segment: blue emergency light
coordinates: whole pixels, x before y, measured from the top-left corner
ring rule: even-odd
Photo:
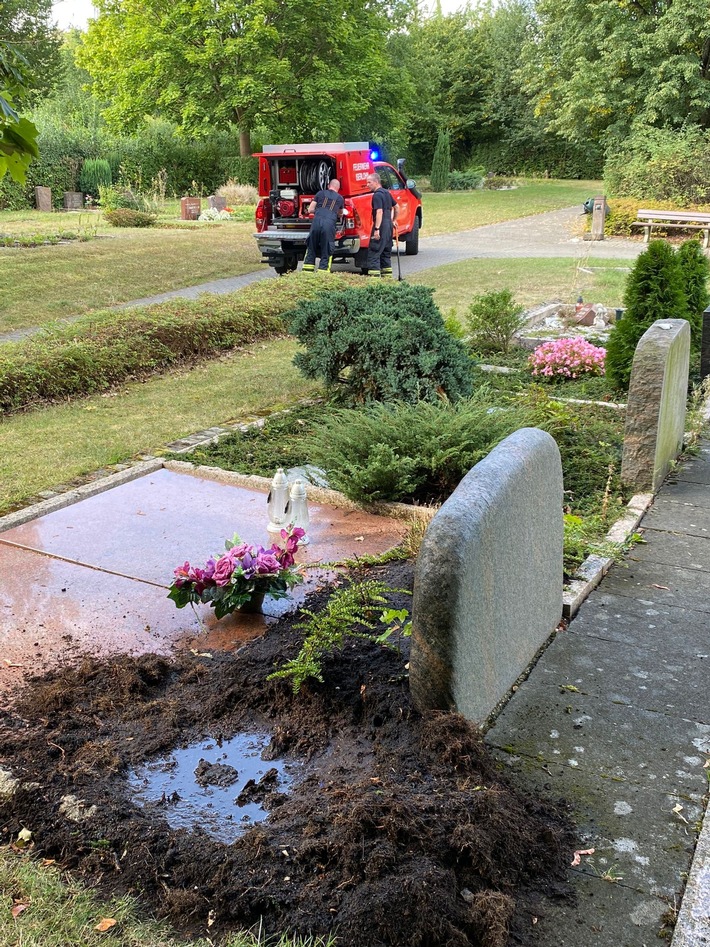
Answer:
[[[379,152],[374,149],[370,151],[370,158],[372,161],[376,161],[379,157]]]

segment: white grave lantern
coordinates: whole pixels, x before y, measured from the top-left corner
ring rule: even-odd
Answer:
[[[302,479],[296,479],[291,487],[287,515],[289,523],[296,527],[302,528],[306,533],[310,522],[309,517],[306,486]],[[299,545],[304,545],[309,542],[309,537],[306,535],[300,540]]]
[[[283,469],[279,468],[276,472],[267,499],[267,509],[269,520],[267,527],[268,531],[278,533],[287,525],[289,514],[287,510],[289,502],[289,487],[287,477]]]

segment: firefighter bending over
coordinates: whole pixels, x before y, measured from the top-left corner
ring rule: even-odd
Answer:
[[[342,212],[344,205],[344,198],[339,194],[340,188],[340,181],[334,178],[330,182],[327,189],[318,192],[310,203],[308,209],[309,214],[316,213],[309,234],[303,268],[303,272],[314,272],[316,257],[320,260],[318,269],[322,271],[330,271],[335,244],[335,237],[337,221]]]
[[[397,218],[399,207],[392,197],[389,191],[382,187],[380,176],[376,172],[368,175],[367,182],[368,186],[373,193],[372,202],[372,216],[373,224],[371,233],[365,272],[374,277],[392,278],[391,254],[393,235],[393,226]]]

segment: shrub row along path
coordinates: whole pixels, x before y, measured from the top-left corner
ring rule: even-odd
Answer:
[[[402,250],[400,260],[403,278],[431,268],[475,258],[585,258],[593,252],[595,258],[633,260],[644,248],[643,242],[616,238],[612,240],[588,242],[573,234],[580,217],[580,206],[573,207],[459,232],[421,238],[419,255],[407,257]],[[216,280],[132,301],[115,308],[150,305],[176,298],[195,298],[204,293],[222,294],[232,292],[254,282],[275,277],[273,269],[261,266],[259,270],[240,276]],[[0,334],[0,342],[14,341],[40,331],[37,326]],[[393,265],[397,274],[397,259],[393,256]],[[343,268],[352,270],[351,265]]]
[[[569,801],[578,827],[578,849],[595,851],[579,855],[579,865],[571,869],[577,904],[561,903],[537,923],[541,945],[572,947],[652,947],[665,919],[672,919],[688,871],[707,792],[710,755],[710,708],[708,697],[710,602],[710,446],[706,442],[699,456],[666,481],[642,523],[644,539],[604,578],[566,630],[558,634],[487,734],[487,740],[519,789]],[[710,943],[710,817],[701,833],[671,947],[698,947]]]

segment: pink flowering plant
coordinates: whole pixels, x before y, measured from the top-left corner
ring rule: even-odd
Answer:
[[[606,349],[592,344],[582,337],[578,336],[571,338],[562,338],[545,342],[535,349],[529,360],[533,375],[574,379],[584,375],[604,375]]]
[[[180,609],[191,603],[205,603],[214,608],[216,617],[221,618],[249,602],[254,596],[267,594],[275,598],[286,597],[290,588],[303,580],[295,564],[294,555],[299,541],[306,533],[299,526],[281,530],[283,545],[273,544],[269,549],[241,541],[238,535],[225,542],[226,552],[219,557],[210,557],[202,568],[191,565],[188,561],[174,570],[174,577],[168,596]]]

